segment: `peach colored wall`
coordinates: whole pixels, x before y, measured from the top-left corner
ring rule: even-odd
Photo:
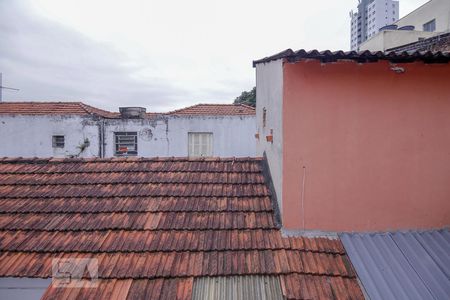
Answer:
[[[450,225],[450,64],[427,65],[422,63],[399,64],[407,71],[402,74],[396,74],[391,70],[388,62],[361,64],[349,61],[322,65],[316,60],[284,64],[283,111],[284,150],[283,155],[283,226],[287,229],[337,231],[374,231],[395,229],[434,228]]]

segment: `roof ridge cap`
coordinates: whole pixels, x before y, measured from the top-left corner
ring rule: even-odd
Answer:
[[[110,112],[112,111],[102,109],[82,102],[79,102],[80,107],[82,107],[88,114],[97,115],[106,118],[110,118],[116,112]]]

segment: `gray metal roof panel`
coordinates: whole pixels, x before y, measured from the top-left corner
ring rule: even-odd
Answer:
[[[426,250],[418,240],[416,236],[421,236],[417,233],[406,234],[400,233],[392,233],[392,238],[400,249],[414,270],[419,276],[435,299],[448,299],[450,296],[450,280],[442,271],[434,259]]]
[[[279,276],[223,276],[221,277],[199,277],[194,279],[194,283],[192,297],[193,300],[200,299],[229,300],[227,299],[240,300],[283,300],[283,298]]]
[[[356,233],[352,234],[346,233],[340,236],[346,250],[368,295],[372,299],[449,299],[450,291],[450,278],[448,274],[450,266],[450,235],[448,230],[438,230],[440,231],[417,232],[374,233],[368,234]]]
[[[447,277],[450,278],[450,231],[433,231],[431,232],[425,232],[421,234],[415,233],[414,234],[416,238],[421,244],[437,264],[438,266]]]

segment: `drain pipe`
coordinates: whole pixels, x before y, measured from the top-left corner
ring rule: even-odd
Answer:
[[[102,134],[102,158],[104,158],[106,153],[105,148],[106,144],[105,131],[105,121],[103,118],[101,122]]]
[[[306,172],[306,166],[303,166],[303,174],[302,183],[301,200],[301,206],[302,224],[303,230],[305,230],[305,215],[304,204],[305,190]]]
[[[98,123],[99,131],[99,156],[100,158],[104,158],[105,156],[105,122],[103,118],[101,118]]]

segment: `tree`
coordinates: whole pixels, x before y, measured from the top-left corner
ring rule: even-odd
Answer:
[[[256,107],[256,88],[255,86],[252,90],[248,91],[243,91],[239,97],[238,97],[234,100],[234,104],[243,104],[248,105],[254,107]]]

